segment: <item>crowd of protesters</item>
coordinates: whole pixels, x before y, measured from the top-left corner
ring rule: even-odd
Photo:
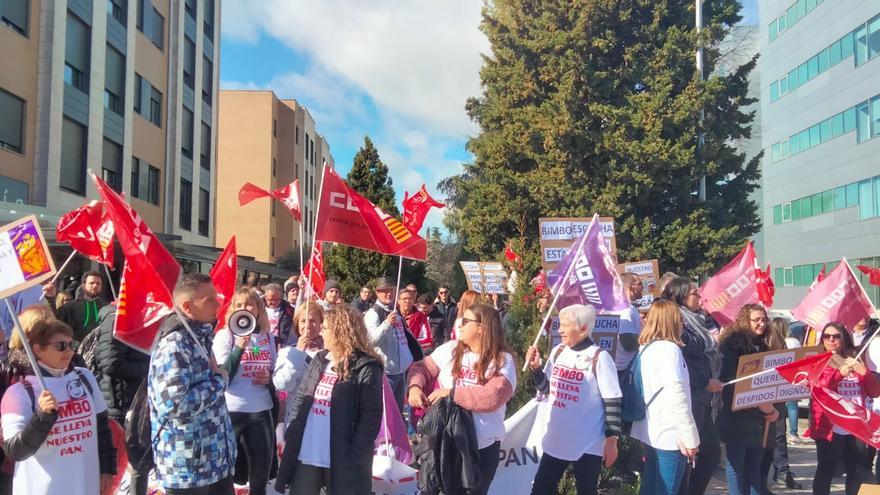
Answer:
[[[721,328],[703,311],[695,282],[672,274],[661,279],[661,296],[641,312],[634,303],[643,296],[640,277],[626,272],[621,278],[632,306],[621,312],[617,354],[613,357],[590,338],[598,316],[593,306],[573,305],[559,311],[559,343],[546,354],[532,346],[521,356],[507,346],[507,306],[502,297],[466,291],[456,300],[445,285],[429,295],[384,277],[365,285],[346,303],[339,282],[327,280],[321,297],[306,297],[305,281],[297,278],[263,286],[254,278],[234,292],[227,313],[218,320],[220,301],[210,276],[183,274],[172,296],[179,313],[164,317],[151,356],[132,348],[112,336],[117,303],[102,300],[105,280],[95,271],[82,274],[76,291],[59,292],[49,283],[43,289],[46,301],[24,309],[19,318],[44,380],[38,380],[17,334],[10,339],[8,353],[0,366],[3,463],[0,472],[0,494],[106,494],[118,467],[109,423],[116,422],[133,441],[141,434],[140,451],[128,444],[132,494],[146,494],[151,469],[166,494],[232,494],[236,484],[248,484],[250,494],[264,494],[270,485],[283,494],[371,494],[372,457],[383,414],[383,381],[387,381],[399,409],[411,422],[440,410],[458,439],[473,433],[458,461],[467,493],[487,494],[498,466],[508,402],[523,381],[534,383],[547,426],[541,442],[543,453],[530,491],[534,494],[555,494],[564,472],[571,465],[578,494],[597,494],[600,471],[616,463],[621,436],[637,441],[641,494],[703,494],[723,456],[729,494],[770,494],[775,480],[789,488],[802,488],[788,464],[788,444],[815,441],[817,463],[812,493],[827,494],[839,460],[844,466],[847,495],[855,495],[875,453],[857,438],[832,424],[818,405],[811,408],[808,431],[798,434],[796,404],[761,405],[733,412],[733,387],[722,385],[736,376],[740,356],[801,345],[782,317],[771,320],[762,305],[744,305],[731,328]],[[823,347],[840,358],[821,374],[820,384],[859,404],[880,410],[879,341],[857,361],[857,347],[877,331],[877,321],[865,319],[852,329],[831,322],[818,333]],[[252,314],[256,329],[240,337],[223,321],[240,309]],[[551,299],[547,292],[536,294],[536,309],[546,312]],[[635,389],[641,397],[641,409],[626,402]],[[530,372],[517,377],[523,361]]]

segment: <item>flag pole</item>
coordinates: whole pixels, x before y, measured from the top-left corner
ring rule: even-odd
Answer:
[[[561,294],[562,283],[569,277],[575,264],[571,263],[562,278],[557,282],[558,286],[556,289],[554,297],[540,326],[532,344],[533,347],[538,345],[540,338],[547,323]],[[571,249],[580,249],[587,238],[588,232],[586,232],[582,235],[579,245]],[[593,228],[599,214],[595,214],[588,229]],[[523,366],[522,371],[525,372],[528,367],[527,361]]]
[[[400,289],[401,279],[403,264],[403,259],[402,254],[399,258],[399,263],[398,270],[396,287],[395,294],[393,301],[392,310],[391,308],[392,314],[396,310],[397,306],[398,293]]]
[[[311,267],[311,261],[314,255],[316,244],[317,226],[321,205],[321,198],[323,191],[323,181],[327,166],[326,161],[324,161],[322,167],[321,181],[319,188],[319,196],[316,208],[315,209],[315,226],[312,238],[312,243],[310,247],[310,270],[307,278],[306,295],[306,313],[308,316],[308,306],[310,297],[309,293],[312,289],[312,277],[313,267]]]
[[[730,385],[739,382],[751,379],[755,377],[771,373],[777,370],[773,367],[754,373],[733,379],[729,381],[722,384],[724,386]]]
[[[47,390],[39,365],[20,322],[17,314],[8,297],[4,299],[8,312],[14,323],[14,331],[17,332],[22,344],[22,346],[33,369],[35,375],[42,389],[43,390]]]
[[[873,303],[864,288],[859,279],[845,257],[843,257],[841,262],[845,263],[853,278],[858,285],[865,299],[870,305],[872,310],[871,315],[876,314],[876,309],[873,305]],[[869,345],[877,335],[877,330],[868,339],[868,340],[861,345],[861,348],[854,358],[858,360],[864,352],[868,349]]]
[[[56,272],[55,276],[48,282],[54,285],[55,281],[56,281],[63,271],[75,256],[77,251],[73,249],[71,253],[62,265]],[[40,295],[39,301],[45,299],[45,293]]]
[[[111,275],[108,267],[106,264],[102,264],[104,268],[105,272],[107,276],[108,285],[109,285],[114,300],[117,300],[117,294],[111,279]]]

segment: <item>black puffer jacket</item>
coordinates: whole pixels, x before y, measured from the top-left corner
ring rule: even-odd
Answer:
[[[130,406],[140,384],[147,376],[149,367],[150,356],[130,347],[113,337],[113,330],[116,314],[116,307],[111,304],[101,309],[99,313],[99,322],[95,354],[96,375],[103,395],[107,404],[110,417],[124,424],[124,417]]]
[[[723,388],[722,395],[723,403],[716,422],[720,439],[724,442],[732,442],[749,447],[762,447],[765,427],[770,429],[767,437],[772,441],[775,437],[775,423],[765,424],[764,414],[756,407],[732,411],[734,392],[734,387],[729,386]],[[735,379],[740,358],[745,355],[769,351],[763,340],[748,332],[734,330],[721,341],[719,348],[722,358],[722,369],[719,379],[724,382]]]
[[[345,380],[337,381],[331,393],[330,422],[330,453],[331,465],[328,491],[335,494],[368,495],[372,493],[371,480],[374,443],[379,432],[383,409],[383,381],[384,370],[380,360],[357,352],[352,358],[350,376]],[[283,493],[293,481],[307,419],[313,403],[315,391],[328,362],[326,350],[314,356],[300,385],[292,411],[292,419],[285,435],[285,447],[276,478],[276,491]]]
[[[706,353],[704,341],[698,334],[699,330],[694,329],[685,323],[681,337],[683,342],[682,353],[686,363],[690,381],[691,397],[693,408],[710,404],[712,397],[712,393],[705,390],[712,376],[712,372],[710,359]]]

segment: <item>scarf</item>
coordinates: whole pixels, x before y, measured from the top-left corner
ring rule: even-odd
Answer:
[[[689,330],[703,342],[705,352],[710,362],[711,373],[713,378],[718,378],[721,370],[722,361],[717,342],[706,325],[705,316],[691,311],[687,308],[682,306],[680,310],[686,332]]]

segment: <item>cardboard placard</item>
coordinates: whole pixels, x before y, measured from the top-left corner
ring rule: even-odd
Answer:
[[[41,283],[53,277],[56,271],[50,252],[43,236],[36,215],[30,215],[0,228],[0,298],[5,298],[11,295]]]
[[[594,328],[590,336],[591,340],[609,353],[613,359],[616,354],[620,321],[619,315],[598,315]],[[558,316],[554,316],[549,320],[551,349],[562,342],[559,333],[560,322]]]
[[[545,273],[550,273],[568,252],[572,244],[583,235],[593,218],[581,218],[569,217],[567,218],[539,218],[539,228],[542,263]],[[614,217],[599,217],[599,222],[601,229],[601,233],[612,254],[616,258],[617,250],[614,221]]]
[[[860,487],[859,492],[858,490],[858,495],[880,495],[880,485],[870,484],[863,483]]]
[[[757,376],[749,380],[745,380],[734,384],[734,396],[732,410],[735,411],[760,405],[801,399],[811,397],[808,388],[791,384],[775,372]],[[823,349],[820,346],[772,351],[741,356],[737,368],[737,377],[745,376],[821,353]]]
[[[505,294],[507,284],[508,276],[502,264],[497,262],[461,261],[460,265],[465,275],[469,289],[482,293],[490,293]]]
[[[657,259],[632,262],[617,264],[618,273],[630,272],[638,275],[644,284],[643,297],[634,302],[640,311],[648,311],[655,298],[660,296],[659,286],[658,281],[660,277],[659,263]]]

